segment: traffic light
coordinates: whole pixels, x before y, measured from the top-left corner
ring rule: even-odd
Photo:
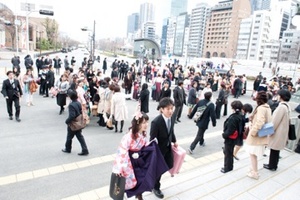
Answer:
[[[54,12],[49,10],[39,10],[39,13],[42,15],[46,15],[53,16],[54,14]]]

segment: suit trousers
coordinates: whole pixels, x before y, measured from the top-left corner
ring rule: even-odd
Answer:
[[[227,105],[229,104],[224,104],[224,107],[223,116],[227,116]]]
[[[216,112],[216,119],[220,119],[221,108],[222,108],[223,103],[221,102],[217,102],[216,105],[215,114]]]
[[[231,141],[226,143],[225,142],[224,151],[224,169],[225,171],[229,171],[233,169],[233,162],[234,164],[233,155],[235,145],[233,141]]]
[[[65,147],[67,151],[71,151],[72,147],[72,140],[74,136],[76,136],[81,146],[82,150],[82,152],[87,153],[88,153],[88,151],[86,143],[84,138],[82,134],[82,130],[76,131],[72,131],[68,125],[67,132],[68,130],[67,137],[67,141],[66,139]]]
[[[269,163],[269,167],[272,168],[273,168],[277,169],[279,160],[279,156],[280,152],[281,151],[277,150],[270,149]]]
[[[19,118],[20,112],[20,107],[19,98],[15,96],[13,96],[11,100],[11,98],[7,99],[6,98],[7,107],[7,111],[10,117],[11,117],[13,116],[12,105],[14,101],[15,110],[16,109],[15,113],[15,117],[18,118]]]
[[[175,109],[173,115],[174,121],[178,119],[180,119],[182,113],[183,105],[179,106],[175,106]]]
[[[207,129],[199,128],[198,127],[198,131],[197,135],[192,143],[191,142],[190,149],[193,150],[194,150],[198,142],[199,142],[199,145],[203,145],[204,141],[204,134],[206,130]]]

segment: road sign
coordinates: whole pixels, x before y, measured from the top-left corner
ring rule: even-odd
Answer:
[[[39,13],[42,15],[46,15],[53,16],[54,14],[54,12],[49,10],[39,10]]]
[[[21,10],[24,11],[34,11],[35,9],[35,4],[27,3],[21,3]]]

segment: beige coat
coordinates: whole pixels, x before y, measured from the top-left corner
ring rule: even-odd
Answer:
[[[104,112],[110,115],[111,113],[111,101],[113,94],[113,92],[108,88],[106,88],[105,93],[105,99],[104,108]]]
[[[276,109],[273,114],[273,118],[272,123],[273,121],[275,133],[267,138],[269,139],[268,143],[268,147],[274,150],[283,150],[286,145],[288,139],[289,121],[289,112],[290,108],[285,105],[289,105],[285,102],[283,102],[279,104],[279,105]]]
[[[266,137],[258,137],[258,132],[262,127],[265,123],[271,122],[272,120],[271,110],[268,104],[264,104],[262,105],[257,107],[253,113],[251,117],[252,118],[252,122],[250,124],[249,128],[250,128],[248,136],[246,140],[246,144],[256,146],[262,145],[266,145],[268,141],[268,138]]]
[[[128,117],[128,112],[125,99],[125,94],[120,92],[117,92],[113,94],[111,102],[111,114],[114,115],[115,120],[118,121],[126,120]]]
[[[105,105],[105,89],[103,87],[99,87],[98,92],[100,99],[98,105],[97,111],[99,114],[103,114],[104,113]]]

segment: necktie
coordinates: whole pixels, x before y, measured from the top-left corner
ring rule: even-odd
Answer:
[[[14,89],[15,88],[14,81],[12,79],[11,84]]]
[[[170,132],[171,124],[171,119],[168,119],[167,124],[168,134]]]

